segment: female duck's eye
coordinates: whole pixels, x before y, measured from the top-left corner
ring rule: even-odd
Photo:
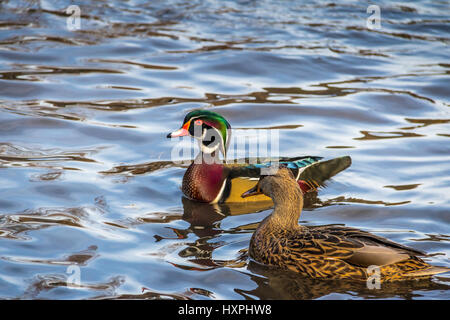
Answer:
[[[202,125],[203,123],[203,121],[201,120],[195,120],[194,124],[195,122],[195,125]]]

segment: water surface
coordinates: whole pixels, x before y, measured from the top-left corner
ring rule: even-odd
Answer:
[[[281,156],[316,155],[331,158],[350,154],[354,163],[308,200],[300,222],[308,225],[339,224],[360,228],[432,254],[429,263],[450,267],[450,140],[449,84],[450,60],[449,5],[447,1],[380,1],[381,29],[369,30],[366,26],[368,1],[361,1],[147,1],[1,1],[0,5],[0,298],[81,299],[109,298],[228,299],[450,299],[450,276],[446,274],[427,280],[384,285],[377,291],[352,283],[315,281],[254,266],[245,255],[252,232],[271,209],[244,214],[234,207],[213,208],[184,199],[179,188],[185,168],[170,161],[174,142],[166,139],[167,133],[179,127],[185,114],[195,108],[207,108],[223,114],[235,129],[265,128],[279,131]],[[81,8],[81,30],[68,31],[65,9],[75,3]],[[81,287],[67,286],[67,279],[80,270]]]

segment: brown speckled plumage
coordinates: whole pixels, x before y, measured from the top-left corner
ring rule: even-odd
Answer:
[[[331,279],[348,279],[366,281],[368,277],[368,267],[372,265],[380,266],[381,282],[417,278],[450,271],[448,268],[431,266],[416,256],[425,254],[417,250],[407,247],[358,229],[333,225],[313,227],[299,226],[298,221],[303,205],[303,197],[299,187],[289,170],[282,167],[275,176],[266,176],[260,180],[259,185],[264,194],[271,197],[275,204],[275,210],[261,222],[251,239],[249,250],[250,257],[260,263],[294,271],[314,278]]]

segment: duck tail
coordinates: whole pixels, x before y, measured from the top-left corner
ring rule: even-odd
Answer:
[[[446,267],[438,266],[430,266],[430,268],[422,269],[409,272],[408,273],[407,275],[411,277],[423,277],[430,276],[443,273],[450,272],[450,268]]]
[[[344,156],[342,157],[336,158],[326,161],[315,162],[309,166],[305,167],[303,171],[299,175],[298,180],[302,180],[312,182],[321,186],[325,186],[325,181],[333,177],[333,176],[349,167],[351,164],[351,158],[348,156]]]

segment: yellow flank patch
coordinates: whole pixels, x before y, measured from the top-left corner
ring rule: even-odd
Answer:
[[[239,177],[231,180],[231,187],[230,196],[226,199],[225,203],[235,203],[258,202],[268,202],[266,201],[273,202],[270,198],[262,194],[254,196],[243,198],[241,196],[243,193],[252,188],[257,184],[258,180],[252,180],[245,178]]]

